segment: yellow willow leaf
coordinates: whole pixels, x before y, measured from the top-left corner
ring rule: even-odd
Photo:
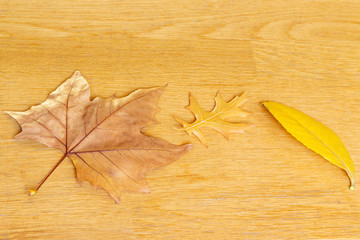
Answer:
[[[190,103],[186,108],[193,113],[196,119],[193,123],[188,123],[181,119],[176,117],[174,118],[182,125],[182,129],[186,131],[189,135],[193,134],[199,139],[202,144],[206,146],[207,142],[205,138],[201,133],[200,128],[205,127],[213,128],[220,133],[227,139],[228,139],[230,132],[243,132],[244,128],[249,125],[242,122],[228,122],[227,119],[233,117],[239,117],[243,118],[249,115],[249,113],[245,111],[240,109],[239,107],[246,102],[246,93],[240,96],[237,96],[229,102],[224,101],[222,97],[219,92],[218,92],[215,98],[215,106],[211,112],[206,111],[201,108],[195,97],[191,93],[189,97]]]
[[[333,131],[318,121],[299,111],[280,103],[268,101],[263,103],[264,105],[270,112],[289,133],[308,148],[319,154],[335,165],[345,170],[349,177],[351,182],[350,189],[353,190],[355,183],[354,173],[355,173],[354,165],[349,154],[341,140]]]

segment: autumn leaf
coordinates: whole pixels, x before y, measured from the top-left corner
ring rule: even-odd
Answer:
[[[345,170],[349,177],[351,182],[350,189],[353,190],[355,183],[354,173],[355,173],[354,165],[349,154],[341,140],[333,131],[318,121],[299,111],[280,103],[268,101],[263,103],[264,105],[270,112],[289,133],[308,148],[319,154],[335,165]]]
[[[114,96],[105,99],[97,97],[90,102],[90,89],[88,83],[78,70],[73,75],[48,96],[46,101],[23,112],[6,112],[21,124],[22,130],[14,139],[32,140],[62,151],[64,155],[49,174],[39,185],[36,189],[30,191],[31,195],[35,194],[46,179],[65,158],[70,158],[75,166],[78,182],[89,181],[95,186],[105,189],[114,200],[119,204],[121,192],[125,191],[136,192],[149,192],[149,188],[144,176],[147,171],[166,165],[178,159],[192,148],[191,144],[178,146],[157,138],[145,135],[141,131],[144,126],[157,123],[154,116],[158,111],[157,101],[165,88],[138,89],[122,99]]]
[[[218,92],[215,98],[215,106],[212,111],[209,112],[202,109],[196,99],[191,93],[189,97],[191,103],[185,108],[193,113],[195,117],[195,121],[191,123],[188,123],[181,119],[177,117],[174,118],[182,125],[182,129],[186,131],[189,135],[193,135],[197,137],[203,145],[207,146],[207,142],[200,130],[203,127],[207,127],[212,128],[219,132],[228,140],[230,133],[235,132],[243,132],[245,128],[249,126],[247,123],[241,122],[230,122],[226,120],[233,117],[239,117],[243,118],[248,116],[249,113],[239,108],[242,105],[246,102],[246,93],[240,96],[237,96],[229,102],[224,101],[220,93]]]

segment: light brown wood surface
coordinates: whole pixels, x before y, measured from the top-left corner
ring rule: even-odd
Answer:
[[[169,85],[159,103],[162,110],[157,117],[162,124],[146,128],[146,133],[178,144],[194,142],[195,148],[181,159],[167,166],[149,173],[147,177],[152,193],[124,193],[120,204],[116,205],[104,190],[94,188],[89,184],[78,185],[74,168],[69,160],[64,161],[33,198],[25,193],[40,181],[61,157],[63,153],[33,142],[11,140],[20,129],[17,123],[3,112],[0,117],[0,239],[269,239],[360,239],[360,186],[350,191],[346,173],[304,147],[283,130],[260,103],[266,100],[278,101],[298,109],[324,123],[338,134],[352,156],[356,169],[360,169],[360,21],[360,5],[358,0],[278,1],[205,0],[163,1],[147,0],[105,1],[79,1],[71,0],[47,1],[12,1],[0,0],[0,110],[22,111],[45,100],[48,94],[76,70],[80,70],[91,86],[92,96],[108,97],[115,92],[120,96],[142,87]],[[247,120],[256,125],[242,134],[232,134],[229,142],[213,130],[203,129],[210,146],[206,149],[194,138],[174,129],[178,126],[172,116],[176,115],[190,121],[194,117],[184,108],[188,103],[188,93],[192,92],[204,108],[209,110],[213,107],[215,94],[219,89],[226,100],[249,90],[249,100],[243,107],[254,114]]]

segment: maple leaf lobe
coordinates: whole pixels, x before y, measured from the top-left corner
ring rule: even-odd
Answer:
[[[22,140],[30,140],[38,142],[52,148],[55,148],[60,150],[66,152],[67,139],[66,138],[67,127],[72,128],[74,122],[83,110],[85,105],[90,101],[90,92],[88,83],[82,76],[78,70],[72,76],[63,83],[54,91],[50,93],[46,101],[38,105],[32,107],[28,110],[24,112],[6,112],[20,124],[22,131],[14,137],[15,139]]]

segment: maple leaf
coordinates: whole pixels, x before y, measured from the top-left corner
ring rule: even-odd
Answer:
[[[203,145],[207,146],[207,142],[205,138],[201,133],[200,128],[205,127],[213,128],[220,133],[228,140],[230,133],[235,132],[243,132],[245,128],[249,126],[247,123],[239,122],[231,122],[227,121],[228,118],[235,117],[239,117],[243,118],[248,116],[250,113],[238,108],[246,102],[246,93],[235,97],[229,102],[224,101],[220,93],[218,92],[215,98],[215,106],[212,111],[209,112],[202,109],[194,96],[191,93],[189,97],[190,103],[186,108],[193,113],[195,117],[195,121],[191,123],[188,123],[181,119],[177,117],[174,118],[182,125],[182,129],[186,131],[189,135],[193,134],[198,138]]]
[[[191,144],[179,146],[167,142],[161,139],[145,135],[141,132],[142,128],[148,125],[157,123],[154,116],[159,110],[156,103],[165,88],[138,89],[122,99],[114,96],[104,99],[98,97],[90,101],[90,89],[87,81],[77,70],[73,75],[48,96],[47,100],[39,105],[35,106],[24,112],[6,112],[21,124],[22,130],[14,139],[32,140],[62,151],[64,155],[52,170],[35,189],[30,191],[31,195],[35,194],[46,179],[66,157],[71,159],[76,168],[77,178],[80,183],[85,180],[91,182],[94,186],[104,188],[114,200],[119,203],[122,191],[141,192],[149,192],[149,188],[144,176],[147,171],[166,165],[179,158],[192,148]]]

